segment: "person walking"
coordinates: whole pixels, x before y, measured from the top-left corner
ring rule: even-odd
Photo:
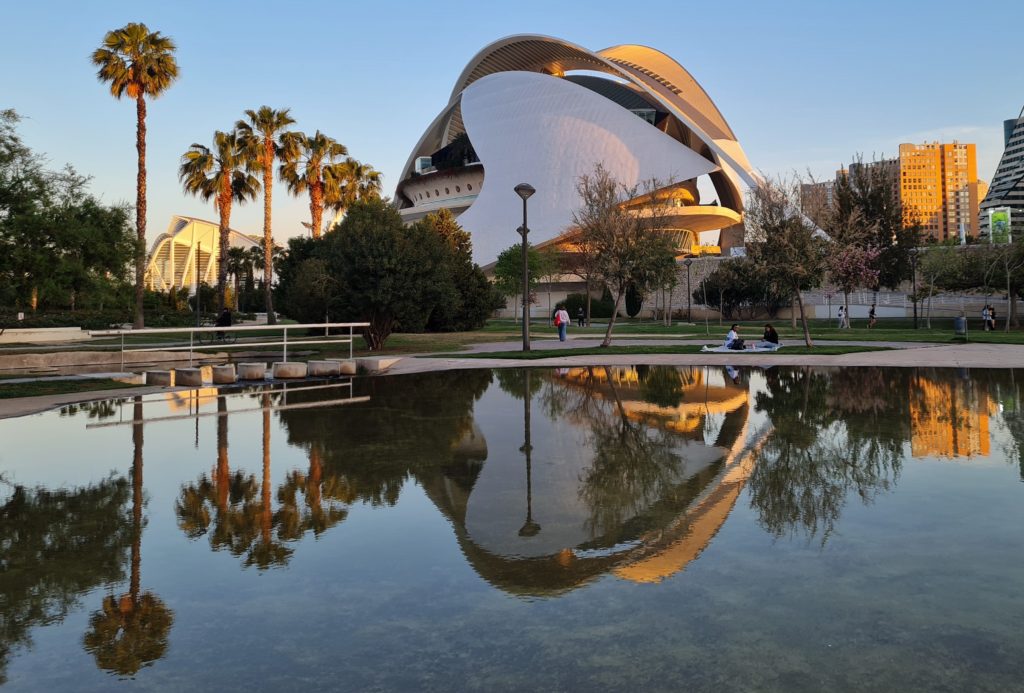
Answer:
[[[577,315],[577,323],[579,328],[585,327],[585,312],[582,306],[578,308]]]
[[[986,304],[983,308],[981,315],[983,323],[983,331],[990,331],[990,310],[988,305]]]
[[[564,307],[562,307],[557,309],[555,316],[555,324],[558,329],[559,339],[561,342],[565,342],[567,338],[567,327],[571,319]]]
[[[990,306],[989,309],[989,314],[990,330],[994,332],[997,328],[997,323],[996,312],[995,308]]]
[[[876,318],[876,305],[872,304],[869,310],[869,319],[867,327],[870,328],[874,327],[877,321]]]
[[[843,305],[840,305],[838,309],[838,315],[837,328],[842,329],[845,324],[845,309]]]

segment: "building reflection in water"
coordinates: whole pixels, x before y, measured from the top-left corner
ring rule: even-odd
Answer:
[[[910,380],[911,395],[909,405],[912,426],[911,449],[913,457],[942,457],[946,458],[988,456],[990,452],[989,416],[997,411],[995,403],[990,399],[986,384],[970,377],[966,373],[951,376],[948,372],[940,376],[936,372],[918,371]]]
[[[746,387],[727,381],[719,369],[633,368],[576,368],[559,372],[498,371],[499,384],[509,394],[524,401],[524,443],[519,467],[506,458],[491,459],[454,489],[442,473],[417,475],[428,496],[452,522],[461,548],[476,571],[496,587],[524,596],[554,595],[580,586],[606,573],[637,582],[656,582],[685,568],[712,539],[736,501],[751,470],[751,455],[746,446],[748,402]],[[547,415],[547,425],[563,426],[577,443],[557,451],[547,438],[538,449],[531,438],[531,402],[538,400]]]

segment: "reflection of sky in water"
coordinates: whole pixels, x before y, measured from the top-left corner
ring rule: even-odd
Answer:
[[[179,528],[175,508],[182,486],[217,471],[217,416],[197,419],[186,418],[145,425],[145,527],[141,548],[141,584],[175,612],[167,653],[124,685],[167,690],[280,688],[407,689],[611,688],[812,690],[845,688],[1014,690],[1024,645],[1018,626],[1024,611],[1017,589],[1024,579],[1023,488],[1013,446],[1019,398],[1009,372],[929,371],[874,380],[872,371],[807,381],[796,370],[741,371],[742,386],[751,392],[745,434],[760,445],[758,466],[694,560],[648,584],[615,577],[624,563],[588,564],[594,532],[586,523],[593,510],[579,491],[594,455],[592,429],[564,414],[552,418],[543,399],[548,389],[569,388],[548,371],[531,372],[542,383],[531,404],[532,515],[541,528],[535,536],[519,537],[526,513],[523,403],[492,381],[472,407],[472,419],[487,444],[483,463],[432,455],[427,434],[453,424],[445,403],[459,398],[461,372],[419,380],[383,379],[366,410],[403,400],[411,421],[425,421],[422,443],[400,447],[403,484],[395,505],[351,502],[345,520],[318,535],[306,531],[286,566],[259,572],[226,551],[211,551],[207,535],[191,541]],[[92,428],[85,412],[63,417],[54,412],[0,423],[0,469],[8,482],[54,489],[95,483],[112,473],[125,477],[132,467],[132,426]],[[107,594],[127,591],[127,580],[82,594],[62,622],[31,628],[32,648],[18,644],[6,664],[10,690],[108,690],[113,683],[81,646],[88,620]],[[718,490],[711,450],[726,422],[724,413],[710,413],[691,436],[672,438],[669,448],[686,461],[660,498],[612,532],[625,561],[630,550],[647,542],[653,555],[687,539],[686,515]],[[272,414],[270,444],[273,504],[291,472],[308,473],[310,441],[339,442],[329,431],[356,416],[339,407]],[[229,415],[229,466],[262,482],[261,412]],[[898,466],[836,480],[846,467],[820,457],[853,440],[895,448]],[[324,460],[325,477],[370,467],[391,443],[358,430],[357,444]],[[794,487],[813,490],[815,521],[835,509],[826,533],[776,521],[791,509],[781,493]],[[780,431],[793,440],[823,424],[813,465],[782,471]],[[524,570],[563,580],[562,569],[580,571],[550,598],[532,596]],[[146,417],[189,412],[147,395]],[[805,485],[809,469],[831,485],[834,496]],[[229,411],[258,406],[259,398],[231,397]],[[723,384],[722,371],[709,368],[707,383]],[[113,416],[132,419],[130,400]],[[559,548],[575,548],[577,560],[557,555]],[[691,516],[693,533],[707,530]],[[212,398],[200,410],[216,412]]]

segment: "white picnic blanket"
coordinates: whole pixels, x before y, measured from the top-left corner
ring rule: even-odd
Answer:
[[[733,354],[748,353],[769,353],[777,351],[782,345],[776,345],[754,345],[748,346],[741,350],[730,349],[724,346],[717,346],[713,347],[708,345],[704,345],[701,350],[702,353],[729,353]]]

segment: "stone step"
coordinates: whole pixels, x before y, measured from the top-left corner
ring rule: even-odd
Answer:
[[[302,362],[274,362],[272,369],[272,377],[275,379],[294,379],[305,378],[307,375],[307,364]]]
[[[267,368],[265,363],[238,363],[238,379],[243,380],[251,381],[258,380],[265,380]]]

